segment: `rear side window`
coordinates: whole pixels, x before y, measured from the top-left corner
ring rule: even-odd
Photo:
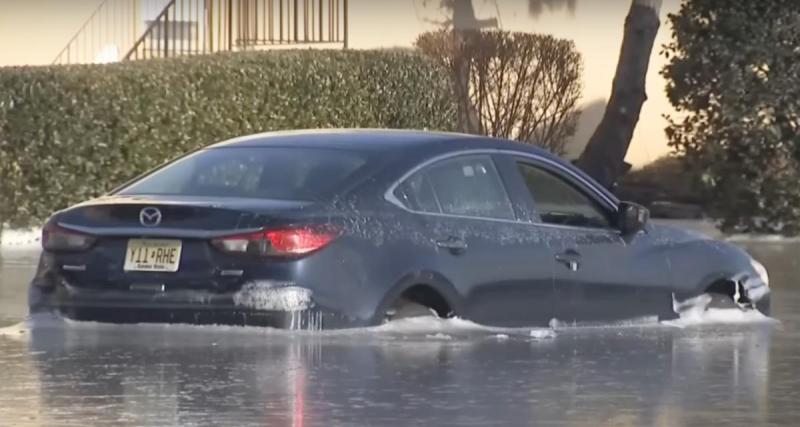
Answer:
[[[435,193],[426,173],[417,173],[403,182],[394,193],[402,203],[409,209],[420,212],[433,213],[441,213],[442,211]]]
[[[313,200],[328,195],[363,167],[367,161],[360,153],[323,149],[267,147],[225,147],[200,151],[177,161],[146,176],[121,190],[116,194],[129,195],[172,195],[300,200]]]
[[[465,156],[437,163],[411,176],[396,189],[395,196],[409,209],[422,212],[439,213],[461,216],[512,220],[516,218],[505,188],[493,162],[489,156]]]
[[[593,228],[611,228],[611,223],[605,211],[592,199],[563,179],[550,172],[529,164],[518,163],[519,170],[534,200],[537,212],[543,223]]]

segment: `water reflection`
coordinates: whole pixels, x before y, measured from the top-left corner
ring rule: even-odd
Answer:
[[[769,268],[773,287],[773,313],[782,325],[741,325],[677,328],[659,327],[562,330],[552,339],[533,339],[524,330],[505,339],[483,330],[436,329],[432,332],[352,332],[308,335],[292,335],[239,328],[206,328],[45,324],[24,335],[0,331],[0,425],[29,426],[76,426],[113,425],[128,426],[219,425],[319,426],[356,425],[558,425],[581,426],[797,425],[800,418],[800,257],[800,246],[765,242],[747,246]],[[32,262],[10,264],[7,256],[0,268],[0,327],[18,322],[25,313],[25,285],[32,271]]]
[[[706,420],[715,423],[765,423],[768,412],[769,366],[772,328],[766,325],[729,328],[678,330],[666,327],[561,331],[555,339],[535,340],[521,335],[502,340],[491,334],[462,336],[340,334],[296,337],[250,331],[209,331],[162,327],[75,327],[34,329],[29,344],[36,377],[26,379],[38,384],[42,425],[66,425],[80,419],[84,425],[280,425],[533,425],[556,424],[597,426],[644,425],[687,425]]]

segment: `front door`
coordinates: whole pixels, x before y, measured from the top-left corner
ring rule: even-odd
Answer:
[[[669,311],[671,306],[671,290],[667,259],[652,244],[646,231],[633,236],[622,236],[616,226],[615,213],[606,202],[553,166],[520,159],[517,163],[517,168],[533,199],[536,216],[542,225],[558,231],[558,239],[553,260],[555,266],[554,275],[555,291],[557,300],[555,318],[567,323],[602,322],[637,320]]]

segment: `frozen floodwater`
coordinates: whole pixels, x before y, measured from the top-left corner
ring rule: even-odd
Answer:
[[[172,426],[176,425],[361,426],[532,425],[599,426],[797,426],[800,418],[800,243],[760,241],[745,244],[769,269],[773,287],[773,315],[778,321],[728,312],[695,313],[669,325],[643,319],[616,325],[577,327],[554,324],[555,329],[504,329],[483,327],[464,320],[407,320],[369,329],[315,333],[292,333],[258,328],[145,325],[120,326],[66,321],[46,316],[25,320],[25,291],[36,257],[27,251],[4,251],[0,267],[0,426]]]

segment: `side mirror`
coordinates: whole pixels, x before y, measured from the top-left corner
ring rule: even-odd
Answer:
[[[633,235],[645,229],[646,226],[650,218],[650,214],[649,210],[642,206],[631,202],[621,202],[619,208],[618,225],[623,235]]]

